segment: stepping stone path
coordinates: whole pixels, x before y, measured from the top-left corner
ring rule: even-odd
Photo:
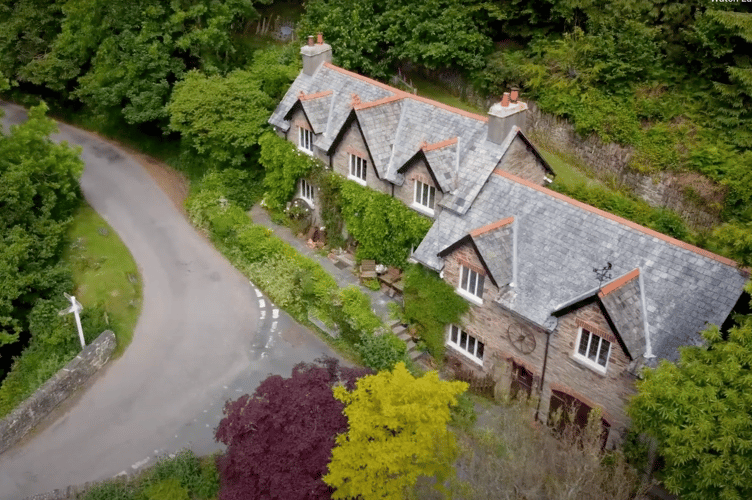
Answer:
[[[406,343],[408,356],[414,362],[423,355],[423,352],[418,349],[416,344],[408,332],[405,326],[397,321],[395,321],[389,325],[392,331],[395,335]]]

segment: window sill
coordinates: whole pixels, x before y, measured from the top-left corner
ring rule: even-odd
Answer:
[[[483,367],[483,361],[471,355],[465,351],[448,341],[445,345],[451,348],[453,352],[459,353],[461,355],[466,359],[471,361],[478,366]]]
[[[434,209],[431,209],[423,205],[414,202],[409,206],[413,209],[422,214],[430,217],[434,217],[435,211]]]
[[[314,209],[315,207],[314,201],[307,198],[301,196],[300,199],[301,199],[307,203],[311,209]]]
[[[364,180],[358,177],[352,175],[348,175],[348,179],[354,181],[363,186],[367,186],[367,184],[366,180]]]
[[[482,306],[484,301],[480,298],[460,288],[456,288],[455,291],[456,293],[475,305]]]
[[[308,150],[298,146],[298,151],[302,152],[310,156],[314,156],[314,152],[312,150]]]
[[[580,365],[591,370],[600,375],[605,376],[607,372],[608,364],[604,367],[588,359],[583,357],[576,354],[571,355],[571,359]]]

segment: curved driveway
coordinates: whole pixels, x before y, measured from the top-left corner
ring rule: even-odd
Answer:
[[[278,311],[187,222],[139,163],[116,147],[74,127],[62,125],[56,139],[82,146],[82,158],[87,164],[80,183],[87,201],[107,220],[129,248],[140,269],[143,281],[143,306],[132,343],[121,358],[110,362],[87,391],[23,442],[0,455],[0,500],[13,499],[130,472],[151,463],[157,455],[172,453],[186,446],[201,454],[220,448],[213,440],[213,430],[219,420],[224,401],[250,391],[269,373],[289,374],[293,364],[332,353],[323,342]],[[19,123],[25,119],[23,108],[0,102],[5,113],[4,124]]]

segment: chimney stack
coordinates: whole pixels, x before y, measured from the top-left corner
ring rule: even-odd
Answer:
[[[308,36],[307,45],[303,46],[300,51],[303,62],[303,73],[307,75],[312,76],[323,63],[332,61],[332,47],[328,44],[324,43],[323,33],[319,32],[317,35],[317,43],[314,43],[314,35]]]
[[[527,104],[518,100],[519,92],[515,87],[509,92],[505,92],[500,101],[491,106],[489,112],[489,116],[487,134],[487,140],[500,145],[506,140],[515,125],[524,130],[527,118],[526,114]]]

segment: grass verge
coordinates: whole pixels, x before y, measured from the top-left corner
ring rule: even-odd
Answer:
[[[136,265],[129,251],[114,231],[87,203],[78,210],[69,229],[68,239],[70,243],[64,257],[71,265],[76,286],[75,295],[85,308],[99,307],[103,312],[104,320],[115,333],[117,338],[117,349],[114,355],[119,356],[131,342],[141,308],[142,293],[140,276]]]

